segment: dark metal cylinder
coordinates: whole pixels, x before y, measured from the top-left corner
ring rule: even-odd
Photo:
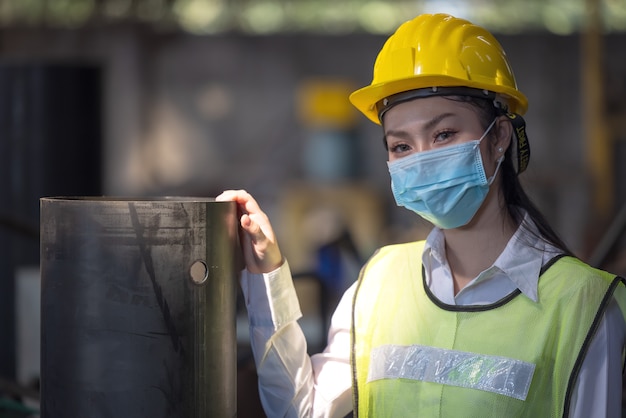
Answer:
[[[43,418],[213,418],[236,417],[236,279],[238,264],[236,205],[232,202],[219,202],[206,198],[121,199],[76,197],[76,198],[41,198],[41,327],[41,412]]]

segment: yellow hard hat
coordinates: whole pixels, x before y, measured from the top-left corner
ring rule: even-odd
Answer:
[[[510,113],[524,114],[527,109],[528,102],[526,96],[518,90],[513,72],[507,61],[505,52],[493,35],[485,29],[466,20],[443,14],[424,14],[402,24],[397,30],[385,43],[376,60],[371,84],[352,93],[349,98],[352,104],[373,122],[380,123],[380,113],[395,103],[392,99],[394,95],[404,93],[404,100],[433,95],[456,94],[466,94],[488,97],[501,102]],[[405,95],[413,90],[414,94]]]

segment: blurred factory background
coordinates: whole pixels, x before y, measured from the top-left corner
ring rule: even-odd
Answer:
[[[370,81],[373,61],[385,38],[403,21],[421,12],[449,12],[491,28],[507,51],[521,89],[531,101],[526,118],[532,153],[530,168],[522,175],[530,194],[567,243],[584,261],[626,275],[626,3],[622,0],[394,0],[0,0],[0,283],[0,397],[37,399],[39,310],[38,302],[39,198],[45,196],[214,196],[229,188],[245,188],[255,196],[273,221],[281,246],[293,269],[305,312],[303,323],[313,352],[323,346],[326,321],[340,293],[355,279],[361,262],[379,245],[423,237],[430,227],[393,203],[380,129],[352,110],[346,95]],[[259,416],[254,378],[242,328],[239,390],[244,401],[238,416]]]

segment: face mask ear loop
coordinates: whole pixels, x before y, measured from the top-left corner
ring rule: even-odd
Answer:
[[[497,165],[493,175],[488,179],[488,186],[492,186],[491,185],[494,181],[501,165],[501,164],[504,160],[504,155],[501,155],[497,160]]]
[[[485,138],[491,129],[494,125],[497,119],[496,117],[487,128],[483,134],[478,140],[479,143]]]

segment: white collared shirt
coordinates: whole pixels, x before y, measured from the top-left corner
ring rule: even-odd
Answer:
[[[328,345],[323,353],[308,357],[305,337],[297,322],[301,315],[288,264],[268,274],[256,275],[244,272],[241,282],[248,310],[250,325],[250,341],[255,357],[260,384],[260,396],[268,417],[343,417],[351,411],[350,327],[352,298],[355,290],[355,284],[346,291],[333,316],[328,336]],[[496,302],[517,288],[527,297],[537,301],[537,284],[541,267],[557,253],[555,249],[518,229],[494,264],[478,276],[455,296],[450,269],[445,257],[443,233],[436,228],[429,234],[422,257],[427,274],[427,283],[432,293],[446,304],[482,304]],[[571,405],[570,417],[578,418],[601,417],[621,418],[621,375],[626,326],[618,306],[613,301],[603,318],[584,361],[576,385]]]
[[[442,229],[434,228],[427,238],[422,258],[426,273],[426,283],[433,294],[444,303],[451,305],[466,305],[487,304],[495,302],[494,295],[504,296],[518,289],[527,297],[535,302],[539,301],[537,293],[539,276],[542,266],[560,253],[558,249],[519,227],[503,251],[492,266],[482,272],[465,287],[455,295],[452,275],[445,253],[445,239]],[[534,229],[529,218],[524,220]]]

